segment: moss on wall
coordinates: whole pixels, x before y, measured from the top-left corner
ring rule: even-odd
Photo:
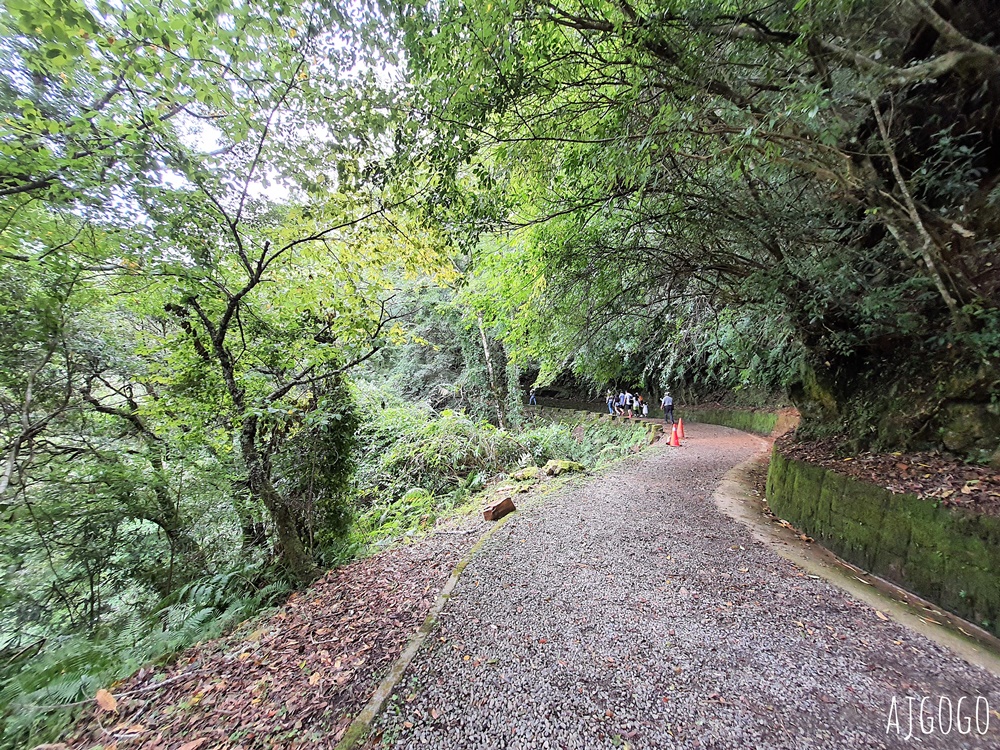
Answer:
[[[778,516],[794,524],[851,563],[891,581],[1000,636],[1000,519],[943,507],[910,494],[897,494],[803,462],[787,459],[775,447],[769,469],[766,491],[769,505]]]
[[[775,428],[778,420],[778,415],[772,412],[762,411],[710,408],[688,407],[675,407],[675,417],[682,417],[686,420],[710,424],[715,424],[730,427],[765,436],[771,435]]]

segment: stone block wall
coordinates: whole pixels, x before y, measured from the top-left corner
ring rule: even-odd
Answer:
[[[787,459],[775,447],[768,472],[766,496],[771,509],[847,561],[899,585],[1000,637],[1000,518],[943,507],[933,501],[906,494],[895,493],[798,460]]]
[[[691,421],[725,426],[769,437],[778,425],[778,414],[770,411],[694,407],[675,407],[675,418],[680,417],[684,418],[686,422]]]

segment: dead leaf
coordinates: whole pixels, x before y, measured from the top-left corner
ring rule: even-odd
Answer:
[[[153,712],[143,715],[142,724],[123,698],[119,707],[109,689],[93,697],[93,712],[107,729],[116,724],[121,743],[175,750],[190,740],[208,738],[191,747],[208,750],[216,746],[215,730],[224,740],[226,733],[243,728],[247,746],[258,746],[278,724],[300,733],[311,720],[314,704],[308,695],[324,689],[324,705],[341,717],[357,715],[376,686],[374,677],[394,662],[420,624],[456,564],[475,542],[475,537],[430,535],[418,542],[343,566],[317,583],[309,594],[293,596],[271,619],[248,625],[237,641],[198,644],[174,666],[161,672],[147,667],[116,689],[123,695],[150,682],[151,674],[170,680],[155,696],[165,706],[182,707],[192,722],[181,727],[171,716]],[[331,738],[346,731],[349,721],[340,721],[329,728]],[[364,658],[364,666],[355,671],[351,666]],[[312,684],[311,690],[301,690],[303,680]],[[266,649],[249,640],[248,633]],[[130,714],[119,724],[119,714]]]
[[[875,610],[875,612],[878,618],[884,621],[887,621],[891,618],[889,618],[879,610]]]
[[[107,690],[102,688],[98,690],[95,699],[98,705],[102,711],[115,711],[117,708],[117,701],[111,693]]]
[[[177,750],[196,750],[208,741],[208,739],[204,737],[200,737],[200,738],[190,741],[180,746]]]

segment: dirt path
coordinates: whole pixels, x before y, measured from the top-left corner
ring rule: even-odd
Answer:
[[[495,534],[465,571],[434,634],[417,657],[379,723],[371,746],[449,748],[944,748],[998,748],[1000,742],[1000,681],[928,640],[881,616],[871,607],[780,558],[742,526],[718,511],[710,498],[727,470],[760,450],[757,438],[724,428],[698,424],[681,449],[655,448],[644,456],[523,512]],[[926,698],[923,733],[916,717],[919,698]]]

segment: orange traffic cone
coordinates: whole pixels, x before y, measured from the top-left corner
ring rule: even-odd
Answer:
[[[677,425],[675,423],[672,427],[672,431],[671,436],[669,442],[669,446],[677,447],[681,446],[678,435]]]
[[[678,435],[681,440],[685,438],[683,419],[679,417],[678,422]]]

